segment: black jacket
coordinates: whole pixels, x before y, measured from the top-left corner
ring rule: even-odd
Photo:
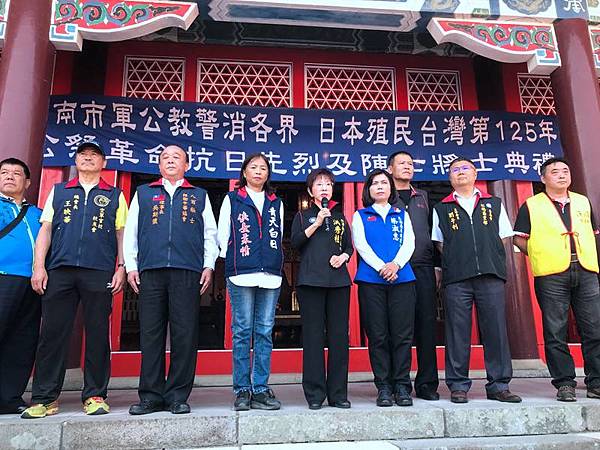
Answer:
[[[431,211],[429,205],[428,195],[426,191],[411,187],[411,196],[407,205],[398,195],[398,200],[393,206],[405,209],[409,214],[415,236],[415,249],[410,260],[411,266],[433,266],[439,264],[439,256],[433,245],[431,238]]]
[[[335,270],[329,263],[331,256],[346,253],[351,256],[353,252],[351,233],[350,228],[341,210],[341,207],[331,200],[330,205],[331,215],[331,226],[328,233],[325,228],[325,224],[318,228],[310,238],[306,238],[305,229],[313,224],[319,211],[319,207],[313,204],[308,209],[298,212],[294,218],[291,231],[291,245],[299,251],[301,260],[298,275],[297,285],[324,287],[343,287],[352,285],[346,264]]]

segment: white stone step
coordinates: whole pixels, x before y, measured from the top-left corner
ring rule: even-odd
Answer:
[[[555,392],[548,379],[517,379],[511,385],[512,391],[525,397],[522,404],[505,404],[484,399],[484,380],[476,380],[470,393],[470,403],[463,405],[452,404],[448,399],[449,393],[445,387],[440,389],[442,400],[430,403],[416,398],[413,407],[378,408],[373,404],[377,392],[371,383],[351,383],[349,393],[353,408],[345,410],[326,407],[318,411],[308,410],[299,385],[275,386],[275,390],[284,405],[280,411],[265,411],[233,412],[231,406],[233,396],[229,388],[195,388],[189,401],[193,410],[191,415],[177,416],[164,412],[138,417],[127,414],[129,405],[137,401],[136,391],[110,391],[111,414],[89,418],[82,413],[79,393],[64,393],[60,400],[60,414],[43,419],[24,420],[14,416],[0,416],[0,449],[98,449],[107,448],[132,449],[222,447],[231,446],[245,449],[254,444],[285,444],[269,450],[292,449],[294,443],[331,443],[331,449],[339,447],[333,443],[376,441],[404,448],[497,448],[560,448],[593,448],[597,443],[597,436],[585,433],[600,431],[600,400],[586,399],[584,389],[578,389],[578,401],[574,403],[561,403],[554,400]],[[348,444],[343,450],[358,450],[363,448]]]

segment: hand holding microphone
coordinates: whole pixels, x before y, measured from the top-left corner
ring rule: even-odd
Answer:
[[[322,208],[328,211],[329,201],[327,197],[323,196],[321,200],[321,204]],[[330,218],[330,212],[329,215],[325,216],[324,222],[325,224],[325,229],[328,233],[329,232],[331,219]]]

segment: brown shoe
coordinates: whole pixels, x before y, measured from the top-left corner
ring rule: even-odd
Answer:
[[[454,403],[467,403],[468,401],[467,391],[458,390],[456,391],[452,391],[451,394],[451,402]]]
[[[494,400],[502,402],[515,403],[519,403],[523,400],[517,395],[512,393],[508,390],[503,390],[505,391],[501,391],[493,393],[487,393],[487,399]]]

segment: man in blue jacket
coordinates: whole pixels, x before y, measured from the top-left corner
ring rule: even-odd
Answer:
[[[30,184],[30,171],[25,163],[15,158],[9,158],[0,162],[0,392],[0,414],[20,414],[27,408],[22,396],[24,392],[33,366],[39,331],[40,319],[40,302],[30,283],[32,271],[35,240],[40,227],[39,221],[41,210],[27,203],[23,195]]]

